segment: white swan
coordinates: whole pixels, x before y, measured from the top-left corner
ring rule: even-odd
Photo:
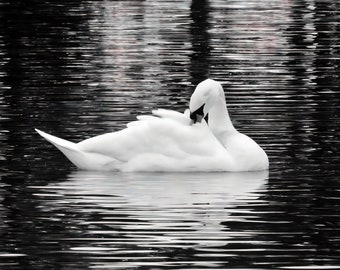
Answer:
[[[221,84],[208,78],[197,86],[190,100],[190,113],[180,113],[175,111],[160,109],[153,111],[153,115],[136,117],[138,120],[127,124],[127,128],[120,131],[101,135],[82,141],[76,144],[53,136],[36,129],[39,134],[54,145],[78,168],[88,170],[94,170],[143,171],[256,171],[268,169],[269,164],[267,155],[261,147],[249,137],[237,131],[233,126],[226,107],[225,96]],[[208,114],[209,126],[203,119]]]

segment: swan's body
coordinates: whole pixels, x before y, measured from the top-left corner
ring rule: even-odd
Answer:
[[[268,168],[268,159],[266,154],[259,145],[245,135],[238,132],[233,126],[227,112],[224,93],[222,87],[218,82],[208,79],[198,85],[190,101],[190,107],[191,115],[181,113],[169,110],[155,110],[151,116],[139,116],[137,121],[129,123],[126,128],[120,131],[101,135],[83,141],[76,144],[53,136],[38,130],[37,131],[40,135],[53,144],[75,165],[81,169],[90,170],[148,171],[253,171],[264,170]],[[204,121],[197,123],[209,112],[209,125]]]

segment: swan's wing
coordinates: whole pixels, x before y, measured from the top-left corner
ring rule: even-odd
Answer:
[[[210,156],[215,154],[220,151],[225,151],[221,144],[215,138],[205,123],[190,125],[190,120],[183,114],[167,110],[157,110],[154,114],[162,117],[152,116],[140,116],[139,120],[128,124],[127,128],[117,132],[104,134],[78,143],[79,150],[86,152],[94,152],[112,157],[118,160],[125,162],[142,155],[151,154],[158,154],[156,155],[176,159],[185,159],[192,156]]]
[[[171,119],[185,125],[189,125],[191,121],[189,117],[189,113],[188,112],[182,113],[176,111],[164,109],[158,109],[152,111],[153,115],[163,118]]]
[[[184,125],[190,125],[191,121],[189,117],[189,112],[181,113],[176,111],[165,109],[158,109],[152,111],[152,115],[143,115],[137,116],[137,120],[140,120],[138,121],[134,121],[127,124],[127,127],[130,127],[140,125],[145,123],[140,121],[158,121],[159,119],[160,118],[174,121]]]

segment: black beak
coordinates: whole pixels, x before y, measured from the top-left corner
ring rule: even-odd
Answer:
[[[193,112],[190,112],[190,118],[193,122],[193,124],[197,122],[199,122],[200,123],[204,117],[204,108],[205,104],[202,105],[202,106]]]

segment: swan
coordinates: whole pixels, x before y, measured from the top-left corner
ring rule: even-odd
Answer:
[[[117,171],[171,171],[186,172],[190,171],[203,172],[234,172],[267,170],[269,166],[268,158],[264,150],[251,138],[237,131],[234,127],[229,116],[226,104],[224,91],[220,83],[210,78],[197,85],[190,99],[189,108],[186,112],[182,113],[171,110],[161,109],[153,110],[151,115],[145,115],[137,116],[137,120],[127,124],[126,128],[119,131],[96,136],[77,143],[73,143],[46,133],[40,130],[35,129],[39,134],[57,148],[77,167],[84,170]],[[208,114],[208,124],[204,119]]]

